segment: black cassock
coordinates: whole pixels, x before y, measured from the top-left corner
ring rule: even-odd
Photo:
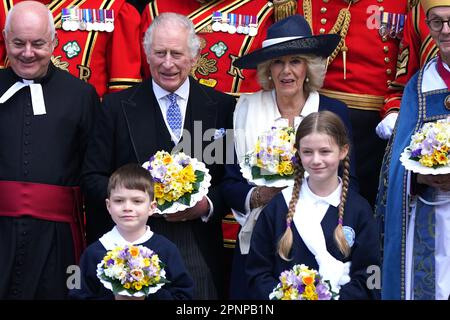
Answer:
[[[47,75],[35,82],[42,85],[46,114],[34,116],[29,87],[24,87],[4,103],[0,105],[0,180],[47,184],[58,186],[78,186],[80,182],[80,173],[90,129],[92,125],[94,108],[98,107],[99,99],[93,87],[50,64]],[[71,229],[68,223],[48,221],[29,217],[25,213],[19,217],[0,216],[0,299],[64,299],[67,293],[66,280],[68,276],[66,269],[75,262]],[[15,83],[21,80],[10,68],[0,71],[0,96]]]

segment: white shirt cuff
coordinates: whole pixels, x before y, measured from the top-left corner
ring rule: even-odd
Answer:
[[[245,213],[243,213],[239,211],[232,208],[231,210],[236,221],[242,226],[244,226],[248,218],[249,214],[251,211],[250,207],[250,203],[252,192],[257,188],[253,186],[247,194],[244,205],[245,211]]]
[[[209,204],[210,208],[208,215],[201,216],[201,220],[204,222],[208,222],[210,218],[213,213],[214,209],[212,201],[206,196],[207,200]]]

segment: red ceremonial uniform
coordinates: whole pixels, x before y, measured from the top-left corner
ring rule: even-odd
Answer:
[[[201,83],[223,92],[235,95],[242,93],[255,92],[260,90],[255,70],[240,70],[232,65],[233,61],[245,54],[259,48],[266,35],[268,26],[273,23],[272,16],[273,7],[271,2],[266,0],[217,0],[202,4],[195,0],[174,1],[170,0],[153,0],[145,9],[142,15],[141,30],[142,37],[156,15],[163,12],[174,12],[188,16],[194,24],[197,34],[202,38],[200,58],[197,65],[191,75]],[[233,13],[239,15],[252,15],[257,17],[258,25],[258,32],[256,36],[252,36],[238,33],[231,34],[227,32],[213,32],[212,27],[212,14],[216,11],[223,13]],[[144,76],[149,77],[149,68],[144,54],[142,54],[143,59],[142,63]]]
[[[139,32],[140,16],[135,7],[123,0],[69,0],[65,1],[57,0],[39,0],[46,5],[53,14],[57,35],[58,43],[51,60],[56,66],[93,85],[100,97],[108,92],[123,89],[141,81],[140,72],[140,53]],[[98,31],[66,31],[61,28],[61,13],[63,8],[101,9],[114,10],[114,32]],[[3,31],[6,15],[15,3],[21,0],[3,0],[0,6],[0,26]],[[0,35],[0,67],[5,67],[7,63],[3,37]]]
[[[422,6],[418,3],[408,14],[406,24],[404,31],[404,36],[400,45],[400,51],[398,56],[397,65],[396,78],[390,85],[388,94],[385,100],[385,107],[380,111],[383,117],[387,114],[394,111],[398,112],[400,107],[401,99],[404,88],[409,80],[417,71],[437,54],[439,50],[429,33],[429,29],[425,21],[426,16]]]
[[[343,38],[335,53],[329,57],[329,64],[323,87],[320,92],[332,98],[338,99],[346,103],[350,109],[350,116],[352,124],[357,173],[360,183],[360,192],[370,203],[374,204],[377,192],[379,171],[386,143],[376,135],[375,129],[380,120],[379,111],[383,108],[384,100],[389,85],[394,78],[399,45],[400,27],[396,31],[397,19],[404,19],[408,8],[408,0],[332,0],[303,0],[298,2],[298,12],[303,15],[310,24],[314,34],[338,33]],[[383,16],[388,36],[382,36],[379,30]]]
[[[323,94],[345,101],[349,108],[377,111],[382,108],[384,96],[387,91],[389,83],[394,79],[399,42],[397,38],[388,37],[384,39],[379,34],[380,11],[401,14],[405,14],[407,10],[407,0],[390,1],[386,0],[361,0],[349,6],[348,1],[340,0],[327,1],[323,0],[318,1],[306,0],[298,2],[298,11],[311,21],[313,33],[318,34],[328,33],[339,23],[338,18],[341,10],[348,8],[351,16],[345,38],[345,45],[348,49],[346,53],[346,77],[344,81],[344,64],[342,51],[338,53],[336,57],[328,67],[323,89]],[[306,12],[310,12],[310,20]]]

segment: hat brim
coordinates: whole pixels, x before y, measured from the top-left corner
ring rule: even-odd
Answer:
[[[328,34],[326,35],[320,35],[295,39],[271,45],[254,51],[237,59],[233,64],[235,66],[241,69],[256,69],[258,65],[266,61],[288,55],[303,54],[312,54],[326,58],[332,53],[339,43],[340,39],[340,36],[336,34]]]

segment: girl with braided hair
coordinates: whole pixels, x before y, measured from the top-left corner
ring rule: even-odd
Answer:
[[[344,124],[337,115],[328,111],[319,111],[311,114],[304,118],[298,128],[296,136],[297,162],[295,183],[293,187],[286,188],[272,199],[262,212],[257,221],[252,236],[249,254],[246,263],[246,272],[250,289],[256,299],[268,299],[269,295],[277,284],[279,275],[296,264],[304,264],[319,271],[323,278],[330,281],[333,291],[339,292],[340,299],[379,299],[379,287],[379,238],[371,207],[365,199],[349,187],[349,149],[350,145]],[[339,165],[343,166],[342,179],[338,175]]]

